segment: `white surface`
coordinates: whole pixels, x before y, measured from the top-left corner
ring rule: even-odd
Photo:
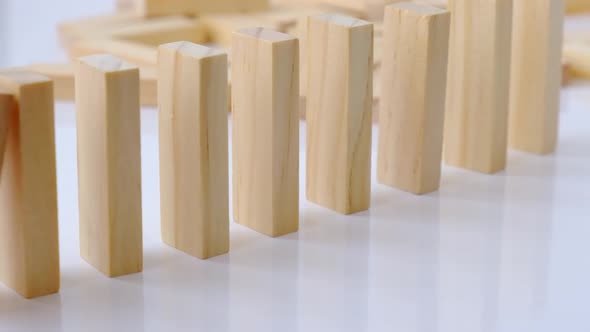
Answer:
[[[558,154],[541,157],[510,151],[508,170],[493,177],[444,167],[442,187],[439,193],[418,197],[374,184],[371,211],[351,216],[342,216],[301,200],[301,231],[275,240],[231,223],[231,253],[204,262],[162,245],[159,234],[159,194],[156,111],[152,109],[142,110],[142,139],[145,269],[143,273],[115,279],[106,278],[82,261],[78,254],[78,240],[75,118],[72,104],[58,104],[56,112],[62,290],[60,294],[26,301],[0,284],[0,332],[33,331],[299,331],[496,332],[589,332],[590,226],[590,88],[579,86],[563,92],[562,129]],[[43,54],[29,55],[29,44],[11,43],[9,65],[23,64]],[[51,25],[30,23],[39,39],[54,38]],[[56,1],[50,2],[56,8],[84,2],[91,8],[93,1]],[[59,17],[51,6],[38,11],[40,16]],[[13,24],[21,24],[28,19],[23,10]],[[8,4],[34,3],[46,5],[47,1],[14,1]],[[59,52],[47,51],[48,60],[55,59]],[[302,152],[301,179],[304,179],[304,156]]]

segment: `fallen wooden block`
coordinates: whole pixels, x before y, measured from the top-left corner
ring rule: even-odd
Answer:
[[[561,77],[561,63],[564,15],[564,0],[536,0],[534,1],[514,1],[514,14],[512,34],[512,53],[510,98],[509,143],[510,147],[523,151],[540,154],[554,153],[557,144],[559,120]]]
[[[103,39],[105,40],[85,40],[75,43],[68,51],[70,59],[74,60],[80,57],[97,54],[111,54],[131,63],[141,67],[156,67],[157,63],[157,49],[154,47],[144,45],[132,42],[117,40]]]
[[[382,82],[381,116],[379,124],[379,142],[377,175],[379,182],[411,193],[422,194],[438,190],[440,183],[447,68],[450,16],[448,11],[436,7],[405,2],[391,5],[385,7],[384,30],[384,48]]]
[[[232,121],[233,189],[234,219],[239,223],[269,236],[278,236],[297,231],[299,223],[299,92],[299,55],[298,40],[292,36],[262,28],[250,28],[237,31],[234,36],[232,51]]]
[[[228,127],[227,116],[228,78],[227,53],[189,42],[177,42],[159,46],[159,101],[160,183],[162,238],[166,244],[199,258],[204,259],[227,253],[229,248]]]
[[[147,21],[144,17],[134,12],[124,11],[108,14],[88,17],[60,22],[57,29],[60,43],[62,47],[68,48],[74,43],[86,39],[107,39],[111,31],[140,22]]]
[[[111,55],[94,55],[79,59],[76,65],[76,103],[77,115],[80,234],[81,256],[90,264],[109,277],[113,277],[142,271],[143,259],[142,234],[141,173],[139,96],[139,69]]]
[[[373,86],[373,27],[370,23],[354,18],[333,14],[326,14],[308,18],[308,41],[307,128],[307,198],[312,202],[345,214],[349,214],[369,209],[370,203],[371,173],[371,147]]]
[[[156,47],[162,44],[179,41],[187,41],[195,43],[202,43],[207,42],[207,33],[204,26],[199,21],[185,17],[165,17],[153,20],[147,20],[115,29],[111,30],[109,34],[110,38],[118,39],[151,46]]]
[[[163,16],[181,14],[193,15],[194,16],[206,13],[217,12],[241,12],[265,10],[269,8],[269,4],[268,0],[217,0],[213,1],[209,0],[135,0],[134,9],[144,16]]]
[[[567,14],[579,14],[586,13],[590,12],[590,1],[586,0],[565,0],[566,10]]]
[[[446,111],[444,139],[444,159],[447,164],[483,173],[495,173],[504,169],[506,165],[510,74],[512,0],[455,0],[450,2],[451,20],[450,51],[449,58]]]
[[[565,42],[563,49],[563,59],[569,66],[570,71],[573,77],[581,78],[590,79],[590,42],[582,41],[573,41],[571,42]]]
[[[58,223],[54,121],[54,107],[52,82],[47,77],[19,69],[0,70],[0,87],[14,95],[16,102],[13,116],[9,123],[0,184],[0,280],[6,285],[25,297],[30,298],[46,295],[58,292],[60,287],[60,276],[58,234]]]
[[[2,168],[6,143],[8,136],[8,132],[12,118],[15,106],[14,95],[7,90],[0,88],[0,182],[2,178]]]

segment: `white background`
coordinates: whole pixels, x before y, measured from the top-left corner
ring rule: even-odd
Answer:
[[[301,197],[301,231],[275,240],[231,223],[231,253],[203,262],[161,244],[159,232],[159,194],[156,110],[142,109],[142,154],[145,272],[115,279],[107,279],[79,258],[76,162],[76,140],[74,108],[70,103],[56,105],[56,125],[62,289],[59,294],[26,301],[0,284],[0,331],[283,331],[292,331],[507,332],[552,331],[585,332],[590,330],[590,188],[590,89],[579,83],[563,92],[562,129],[558,153],[542,157],[510,151],[508,170],[493,177],[445,167],[440,192],[419,197],[374,184],[371,211],[345,217],[313,205]],[[111,2],[94,0],[0,0],[0,63],[4,66],[63,60],[63,53],[56,44],[55,25],[58,20],[111,11]],[[301,162],[304,166],[305,126],[302,122]],[[568,30],[584,26],[583,19],[568,24]]]

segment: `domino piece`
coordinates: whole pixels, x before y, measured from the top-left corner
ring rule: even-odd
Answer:
[[[227,253],[229,249],[228,128],[227,115],[228,76],[227,53],[211,48],[186,42],[177,42],[159,46],[159,83],[158,92],[160,103],[159,111],[160,181],[162,237],[166,244],[199,258],[204,259]]]
[[[450,13],[445,10],[430,6],[405,2],[385,7],[384,34],[384,53],[383,60],[381,110],[379,127],[378,176],[379,182],[416,194],[423,194],[438,190],[440,184],[446,77],[450,19]]]
[[[111,55],[94,55],[78,59],[76,66],[76,99],[77,121],[80,230],[81,256],[99,271],[110,277],[114,277],[142,271],[142,225],[141,180],[139,94],[139,69]]]
[[[590,12],[590,1],[586,0],[565,0],[566,10],[567,14],[579,14],[586,13]],[[561,8],[558,10],[561,11]]]
[[[569,66],[570,71],[572,76],[580,78],[590,79],[590,42],[582,41],[569,41],[564,44],[563,49],[563,56],[564,60]]]
[[[510,147],[524,151],[539,154],[546,154],[554,152],[557,144],[559,121],[561,77],[561,61],[564,17],[564,0],[536,0],[534,1],[514,1],[510,98],[509,139]]]
[[[483,173],[497,173],[506,167],[510,71],[512,0],[455,0],[450,2],[451,22],[445,127],[444,136],[444,159],[447,164]]]
[[[330,5],[341,9],[350,11],[355,16],[366,18],[377,21],[383,20],[384,6],[394,3],[407,2],[410,1],[398,0],[318,0],[319,3]],[[413,0],[412,2],[420,4],[425,4],[438,7],[446,10],[448,0]]]
[[[104,53],[111,54],[123,60],[141,67],[155,67],[157,64],[157,49],[153,47],[126,41],[105,39],[103,40],[85,40],[75,43],[68,51],[70,59],[74,60],[81,57]]]
[[[234,35],[232,50],[232,87],[233,189],[234,219],[239,223],[266,235],[274,237],[297,231],[299,222],[299,93],[299,47],[297,39],[289,35],[262,28],[250,28],[237,31]]]
[[[12,115],[14,108],[14,96],[7,90],[0,88],[0,183],[2,178],[2,168],[6,143],[8,136],[8,132],[12,119]]]
[[[269,9],[269,4],[268,0],[218,0],[214,1],[208,0],[136,0],[134,8],[140,13],[145,16],[164,16],[180,14],[185,14],[194,16],[205,13],[216,12],[240,12],[264,10]]]
[[[116,29],[146,21],[144,17],[134,12],[125,11],[104,15],[100,15],[65,21],[59,23],[57,29],[60,43],[63,47],[68,48],[74,43],[86,39],[102,39],[107,38],[111,32]]]
[[[308,25],[307,130],[307,199],[317,204],[345,214],[350,214],[367,210],[370,204],[371,172],[371,149],[373,85],[372,71],[373,59],[373,27],[371,23],[349,17],[332,14],[309,17]]]
[[[200,22],[190,18],[184,17],[165,17],[160,19],[145,20],[137,24],[126,26],[113,30],[109,33],[109,37],[113,38],[155,47],[165,43],[175,42],[180,40],[189,41],[195,43],[200,43],[207,42],[207,33],[204,27]]]
[[[18,69],[0,70],[0,87],[14,95],[16,106],[9,124],[0,183],[0,281],[24,297],[31,298],[56,293],[60,287],[60,271],[58,237],[58,215],[57,194],[53,88],[51,80],[38,74]]]

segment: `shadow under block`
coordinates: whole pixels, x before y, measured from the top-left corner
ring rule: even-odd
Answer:
[[[557,144],[558,135],[561,81],[561,65],[564,13],[564,0],[536,0],[534,1],[514,1],[510,98],[509,133],[509,144],[512,148],[538,154],[546,154],[554,152]]]
[[[76,66],[76,101],[77,117],[80,235],[81,255],[87,262],[106,275],[113,277],[142,271],[142,222],[140,132],[139,95],[139,71],[137,67],[130,65],[111,55],[95,55],[78,59]]]
[[[278,236],[297,231],[299,223],[299,76],[299,44],[297,39],[289,35],[262,28],[250,28],[237,31],[234,35],[232,50],[232,73],[233,187],[234,218],[238,223],[270,236]]]
[[[58,292],[60,287],[60,277],[58,235],[58,215],[57,196],[53,85],[50,79],[38,74],[18,69],[0,71],[0,87],[14,95],[16,103],[8,127],[8,134],[4,155],[4,161],[0,178],[0,280],[5,284],[26,298],[32,298]]]
[[[203,46],[186,42],[178,42],[159,46],[159,130],[160,164],[161,224],[163,241],[170,246],[202,259],[223,254],[229,252],[229,196],[227,96],[228,92],[228,66],[226,53]]]
[[[307,200],[344,214],[350,214],[366,210],[370,207],[371,171],[371,150],[373,83],[372,75],[373,51],[373,26],[369,22],[334,14],[308,17],[308,61],[307,108],[306,112],[307,126]]]
[[[384,28],[384,55],[382,65],[382,89],[379,135],[377,176],[380,182],[411,193],[420,194],[436,191],[440,184],[446,79],[450,15],[448,11],[434,7],[409,3],[399,3],[385,7]]]
[[[145,16],[163,16],[179,14],[196,15],[212,12],[241,12],[263,10],[269,9],[269,0],[135,0],[135,4],[134,8],[141,14]]]
[[[444,136],[444,161],[450,165],[488,174],[496,173],[505,169],[507,153],[508,119],[510,74],[512,0],[455,0],[450,2],[451,20],[445,125]]]

